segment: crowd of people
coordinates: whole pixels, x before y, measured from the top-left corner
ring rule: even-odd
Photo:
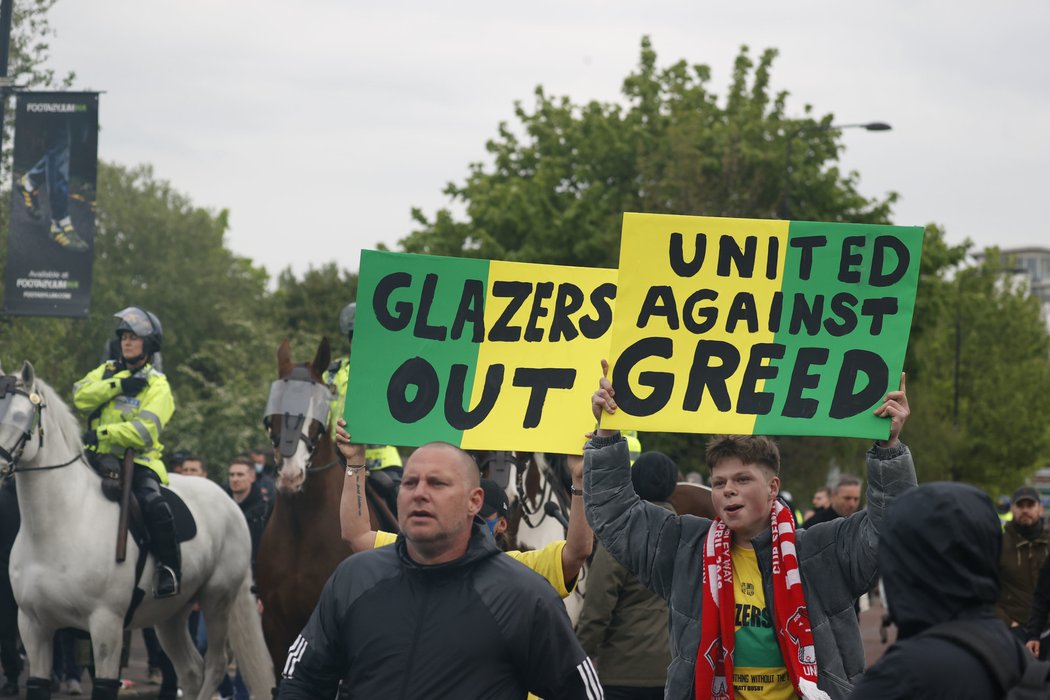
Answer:
[[[333,574],[283,666],[278,698],[334,698],[341,690],[355,697],[523,697],[528,692],[544,698],[806,698],[1000,697],[1019,684],[1045,690],[1050,664],[1039,665],[1050,653],[1050,536],[1044,528],[1041,495],[1027,485],[1014,492],[1006,518],[983,492],[964,484],[917,484],[912,454],[900,437],[911,412],[903,379],[873,412],[888,423],[890,435],[867,450],[865,478],[843,473],[813,496],[813,509],[804,514],[783,501],[780,453],[774,440],[758,435],[719,435],[708,440],[706,455],[715,518],[678,514],[669,499],[681,475],[671,456],[642,450],[637,436],[601,428],[602,417],[617,412],[614,386],[603,376],[591,402],[596,424],[581,456],[568,456],[570,506],[565,538],[533,551],[518,551],[507,538],[510,507],[505,489],[483,478],[471,454],[440,441],[417,448],[403,464],[396,447],[357,445],[341,419],[351,356],[346,355],[328,369],[333,404],[329,425],[346,473],[340,505],[340,535],[354,553]],[[142,508],[155,558],[154,597],[178,594],[181,563],[170,510],[159,494],[171,471],[187,477],[209,478],[205,459],[180,449],[165,459],[161,433],[176,408],[166,378],[152,363],[162,344],[161,320],[143,308],[131,307],[116,314],[119,351],[74,386],[74,404],[88,416],[83,445],[102,475],[119,474],[125,449],[133,450],[132,489]],[[222,485],[245,516],[252,542],[252,566],[277,493],[268,446],[230,457],[222,471]],[[874,666],[866,669],[856,603],[881,579],[898,640]],[[10,584],[0,579],[0,660],[7,678],[0,695],[17,695],[19,666]],[[362,491],[364,480],[383,472],[400,533],[373,530]],[[80,670],[63,636],[55,642],[55,679],[78,693]],[[17,502],[9,481],[0,491],[0,550],[17,532]],[[574,627],[561,601],[575,589],[590,562],[583,608]],[[158,649],[162,699],[177,697],[177,680]],[[221,698],[248,698],[248,688],[235,676],[216,689]],[[351,303],[339,316],[347,340],[352,345],[356,309]],[[200,648],[206,643],[201,615],[193,614],[189,632]]]

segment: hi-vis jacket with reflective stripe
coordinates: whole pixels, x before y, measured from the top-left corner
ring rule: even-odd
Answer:
[[[173,414],[175,407],[170,387],[165,376],[148,364],[134,374],[147,379],[147,386],[136,396],[124,396],[121,387],[121,379],[131,377],[132,373],[113,362],[107,362],[92,371],[74,385],[74,403],[78,409],[91,414],[89,428],[98,432],[97,452],[101,454],[109,453],[122,458],[126,448],[132,448],[136,454],[135,462],[154,470],[165,485],[169,480],[162,458],[163,446],[160,440],[161,432]]]
[[[338,420],[344,416],[344,409],[347,391],[350,361],[350,356],[345,356],[331,365],[325,374],[325,379],[333,394],[329,415],[329,433],[334,436]]]

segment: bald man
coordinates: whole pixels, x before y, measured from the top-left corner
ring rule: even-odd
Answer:
[[[543,578],[503,555],[479,514],[484,499],[475,462],[457,446],[435,442],[419,447],[407,461],[398,497],[399,535],[394,545],[356,554],[342,563],[327,583],[309,623],[291,647],[283,670],[278,699],[292,700],[334,696],[343,678],[352,698],[398,697],[475,697],[524,699],[528,691],[545,698],[602,698],[593,668],[579,645],[560,599]],[[349,465],[347,470],[364,469],[364,465]]]

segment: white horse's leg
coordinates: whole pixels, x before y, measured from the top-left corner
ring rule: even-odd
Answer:
[[[95,670],[95,677],[91,700],[116,700],[120,674],[120,660],[123,643],[123,616],[102,607],[93,612],[88,620],[88,628],[92,641]]]
[[[51,627],[45,627],[26,613],[24,609],[19,609],[18,614],[18,626],[29,664],[29,676],[26,696],[27,700],[51,700],[51,681],[53,662],[53,640],[55,629]]]
[[[203,661],[189,634],[188,626],[189,606],[174,616],[155,626],[161,646],[171,661],[178,677],[179,685],[186,697],[194,697],[200,692],[202,677]]]
[[[227,661],[226,648],[228,629],[228,620],[231,602],[229,598],[224,595],[216,597],[204,596],[201,601],[201,610],[206,625],[207,641],[207,649],[204,660],[204,678],[197,700],[209,700],[226,672]]]

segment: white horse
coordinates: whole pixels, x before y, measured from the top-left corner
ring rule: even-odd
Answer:
[[[249,531],[239,508],[217,485],[206,479],[172,475],[170,487],[184,500],[197,523],[197,535],[182,544],[182,582],[180,595],[160,600],[151,597],[154,564],[151,555],[136,583],[137,544],[129,537],[125,562],[114,562],[119,507],[101,494],[100,479],[83,457],[78,420],[52,389],[34,375],[32,366],[26,362],[0,401],[0,468],[14,470],[22,521],[10,558],[11,585],[19,607],[19,630],[28,655],[31,678],[51,680],[52,640],[56,628],[72,627],[88,631],[92,637],[96,679],[92,700],[116,699],[124,621],[136,584],[147,592],[131,619],[130,628],[154,626],[187,698],[210,700],[226,669],[226,642],[228,636],[241,671],[255,698],[270,698],[274,678],[251,588]],[[208,650],[203,661],[190,639],[186,619],[198,600],[207,626]],[[51,691],[36,680],[26,698],[48,699]]]
[[[556,517],[547,511],[548,504],[556,504],[561,517],[568,521],[571,498],[558,497],[556,482],[557,478],[543,452],[517,453],[530,457],[525,461],[526,469],[531,461],[534,468],[519,476],[520,462],[514,459],[510,467],[510,477],[506,492],[511,510],[520,507],[522,514],[514,539],[520,548],[533,550],[542,548],[555,541],[565,539],[567,535],[567,529]],[[571,594],[563,600],[567,612],[574,625],[578,619],[585,594],[587,569],[586,564],[579,573],[576,586]]]

